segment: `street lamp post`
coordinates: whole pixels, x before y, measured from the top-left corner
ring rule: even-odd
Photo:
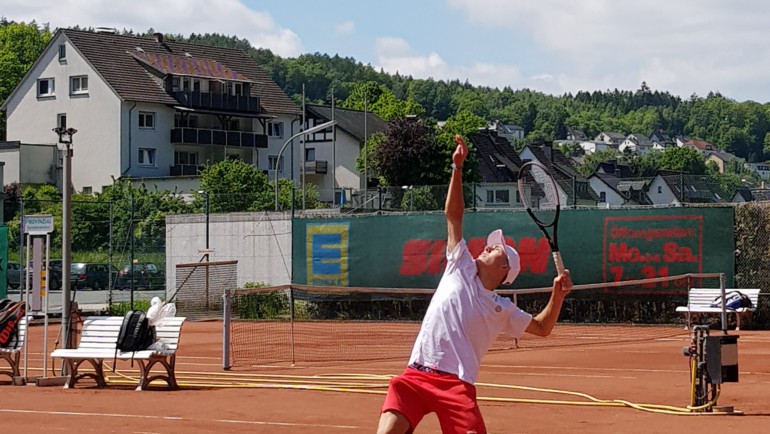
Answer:
[[[275,211],[279,210],[278,167],[279,169],[282,154],[287,146],[297,137],[307,134],[311,134],[328,128],[336,124],[337,120],[333,120],[315,126],[306,130],[298,132],[289,138],[284,144],[277,155],[274,174],[275,194]]]
[[[205,217],[205,248],[207,252],[206,255],[208,261],[209,237],[209,224],[210,220],[209,219],[210,213],[209,209],[210,205],[209,195],[208,191],[200,190],[197,192],[204,195],[205,199],[204,207]]]
[[[77,130],[73,128],[67,128],[60,126],[52,129],[58,136],[58,142],[64,146],[60,149],[64,151],[63,166],[63,183],[62,190],[63,194],[62,209],[62,274],[61,278],[62,292],[62,348],[71,348],[71,326],[70,315],[71,311],[70,298],[70,289],[71,247],[71,162],[73,154],[72,145],[72,139]]]

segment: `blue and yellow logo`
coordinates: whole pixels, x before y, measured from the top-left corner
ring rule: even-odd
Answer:
[[[333,223],[308,224],[306,231],[307,255],[307,279],[309,285],[336,286],[349,286],[349,239],[350,227],[349,223]]]

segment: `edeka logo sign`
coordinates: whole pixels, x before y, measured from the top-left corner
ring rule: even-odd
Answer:
[[[408,241],[403,245],[400,273],[403,276],[434,275],[443,272],[446,261],[445,255],[446,245],[446,239],[436,240],[413,239]],[[521,273],[542,274],[546,273],[551,260],[551,252],[547,240],[543,237],[539,238],[525,237],[519,239],[517,244],[512,238],[506,237],[506,243],[516,249],[520,256]],[[469,251],[473,257],[477,257],[486,245],[486,238],[473,238],[468,241]]]
[[[609,217],[604,219],[603,246],[603,272],[605,281],[612,282],[672,276],[695,272],[703,272],[703,215],[681,215],[679,216],[663,216]],[[666,284],[651,284],[636,293],[654,292],[658,294],[670,293],[674,294],[683,293],[685,282],[678,282],[678,286],[671,287]],[[624,290],[624,294],[629,294],[629,290]]]
[[[307,254],[307,280],[309,285],[344,286],[349,286],[349,239],[350,227],[349,223],[308,224],[306,232]]]

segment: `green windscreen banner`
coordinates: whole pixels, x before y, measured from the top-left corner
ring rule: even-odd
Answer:
[[[735,261],[733,208],[728,207],[596,210],[563,210],[559,221],[558,238],[565,266],[570,269],[576,284],[611,282],[680,275],[690,273],[725,273],[728,285],[732,285]],[[324,286],[403,288],[436,288],[444,269],[447,227],[443,213],[414,215],[394,215],[320,219],[293,219],[293,283]],[[529,288],[550,286],[556,273],[547,240],[524,211],[466,212],[463,222],[463,235],[474,258],[484,249],[488,233],[497,228],[503,229],[507,243],[518,250],[521,262],[521,274],[509,288]],[[678,293],[684,288],[671,291]]]
[[[0,228],[0,298],[7,298],[7,285],[8,281],[7,277],[8,255],[8,229],[7,225],[2,225]]]

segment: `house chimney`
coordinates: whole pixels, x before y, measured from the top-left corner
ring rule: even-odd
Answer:
[[[163,43],[164,39],[163,34],[158,32],[157,32],[153,34],[154,38],[157,43]]]

